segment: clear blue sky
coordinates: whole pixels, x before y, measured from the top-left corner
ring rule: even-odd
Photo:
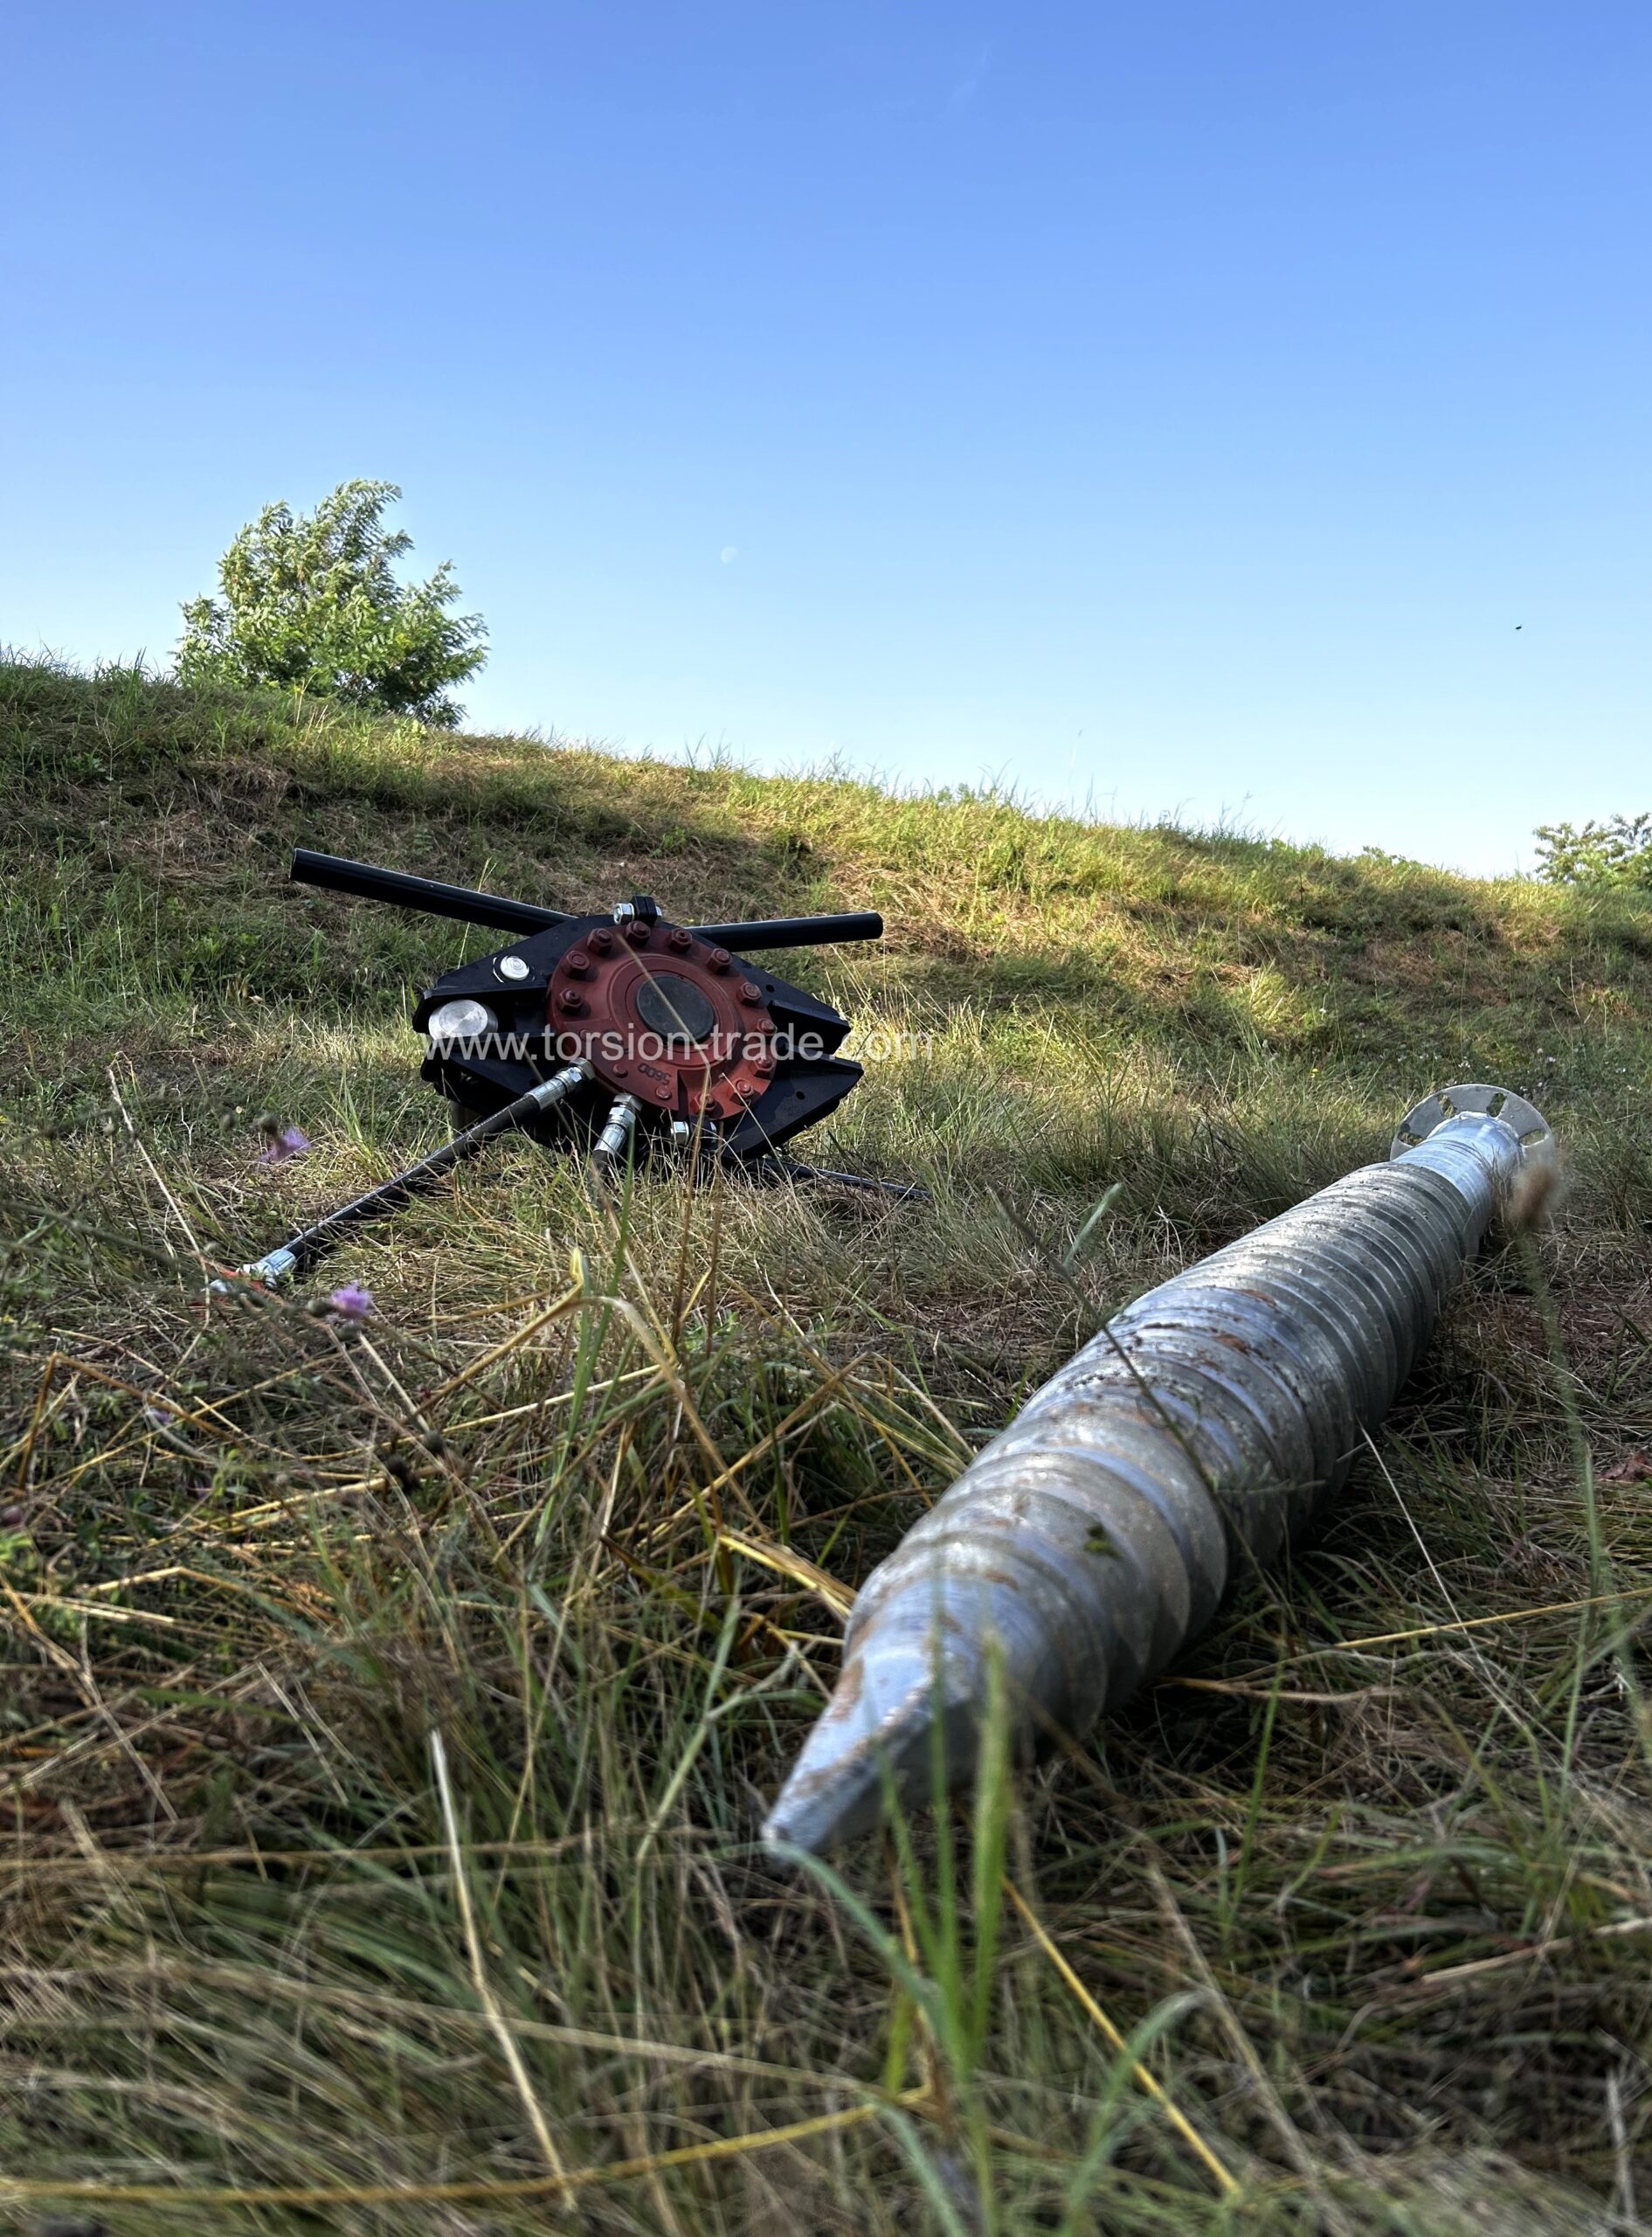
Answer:
[[[307,504],[348,475],[398,480],[421,563],[448,558],[492,630],[493,660],[467,696],[479,724],[550,726],[669,752],[703,738],[770,767],[838,756],[909,781],[1006,777],[1042,798],[1214,820],[1489,869],[1529,862],[1534,822],[1652,806],[1648,610],[1652,432],[1652,13],[1642,0],[1023,0],[1014,8],[783,0],[599,3],[14,0],[5,38],[0,638],[71,655],[165,654],[230,535],[270,498]]]

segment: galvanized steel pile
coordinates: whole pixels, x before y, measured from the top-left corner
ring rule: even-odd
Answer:
[[[903,1807],[931,1799],[937,1723],[946,1778],[956,1784],[973,1770],[992,1653],[999,1654],[1018,1740],[1029,1746],[1057,1731],[1078,1736],[1158,1673],[1209,1620],[1232,1583],[1277,1553],[1345,1479],[1355,1457],[1388,1409],[1475,1252],[1522,1190],[1552,1171],[1553,1137],[1538,1111],[1509,1091],[1475,1084],[1440,1091],[1407,1115],[1387,1160],[1360,1169],[1137,1299],[1040,1389],[865,1583],[848,1622],[840,1679],[764,1827],[772,1845],[820,1853],[875,1825],[891,1791]]]

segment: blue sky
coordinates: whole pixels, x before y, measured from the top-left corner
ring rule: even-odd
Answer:
[[[1001,779],[1132,818],[1165,812],[1492,870],[1530,861],[1533,823],[1648,807],[1652,11],[1596,0],[1159,0],[998,8],[788,1],[599,5],[13,2],[0,177],[5,267],[0,378],[0,638],[80,658],[170,650],[180,600],[203,589],[233,530],[273,497],[306,505],[347,475],[397,480],[420,563],[451,558],[494,648],[467,700],[477,724],[550,727],[667,752],[707,741],[769,767],[838,758],[911,782]]]

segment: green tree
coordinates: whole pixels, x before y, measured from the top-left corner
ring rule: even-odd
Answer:
[[[269,506],[238,535],[218,564],[220,597],[202,597],[183,606],[185,630],[176,659],[182,681],[282,685],[380,711],[410,714],[445,729],[455,727],[464,710],[445,696],[445,688],[474,675],[486,659],[481,617],[448,613],[460,595],[446,562],[424,584],[398,582],[391,565],[412,548],[409,535],[384,528],[382,513],[402,492],[391,482],[355,480],[339,485],[310,516],[295,515],[285,502]]]
[[[1538,876],[1546,882],[1559,884],[1599,884],[1652,889],[1652,813],[1629,817],[1616,814],[1604,822],[1587,821],[1579,829],[1566,822],[1538,828],[1535,835],[1538,843]]]

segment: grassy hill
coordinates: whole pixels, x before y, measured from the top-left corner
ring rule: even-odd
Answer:
[[[627,759],[558,742],[439,735],[311,707],[16,663],[0,668],[0,1569],[10,1687],[1,1733],[8,2086],[0,2102],[0,2213],[12,2227],[161,2232],[854,2231],[1627,2230],[1652,2199],[1648,1975],[1652,1935],[1652,1717],[1641,1690],[1652,1589],[1651,908],[1245,840],[1037,818],[1008,800]],[[1287,1571],[1243,1590],[1170,1679],[1019,1792],[1009,1854],[1024,1912],[947,1896],[950,1836],[851,1859],[847,1900],[778,1874],[751,1846],[760,1810],[833,1676],[840,1612],[858,1580],[1025,1393],[1132,1292],[1369,1157],[1424,1089],[1472,1077],[1532,1095],[1561,1136],[1569,1181],[1550,1231],[1486,1263],[1338,1507]],[[295,841],[580,909],[645,888],[684,920],[872,904],[890,922],[884,944],[789,959],[871,1039],[867,1077],[809,1153],[929,1186],[934,1207],[643,1181],[619,1218],[543,1153],[512,1144],[334,1262],[378,1300],[359,1336],[291,1301],[208,1303],[203,1268],[242,1259],[443,1137],[446,1114],[418,1084],[410,994],[490,936],[287,885]],[[302,1125],[315,1149],[276,1170],[258,1165],[259,1114]]]

